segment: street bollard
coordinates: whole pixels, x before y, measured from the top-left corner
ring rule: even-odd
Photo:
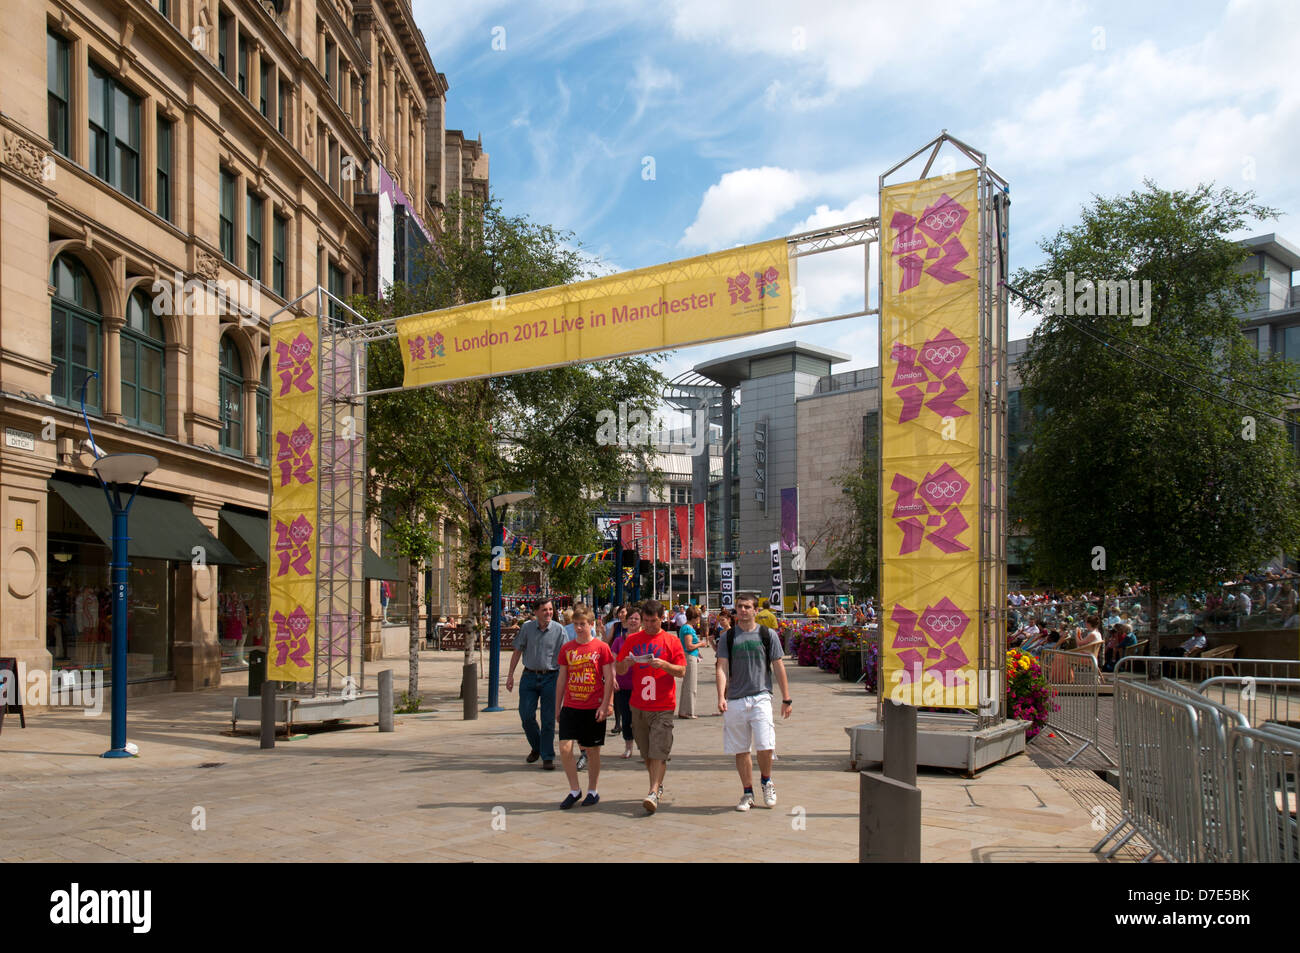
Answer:
[[[267,680],[261,684],[261,735],[260,748],[265,749],[275,748],[275,741],[276,721],[275,717],[276,707],[276,701],[275,682]]]
[[[859,863],[920,863],[921,793],[918,787],[871,771],[864,771],[860,773]]]
[[[378,680],[379,690],[379,732],[394,732],[394,713],[393,674],[391,669],[380,671]]]
[[[478,662],[471,662],[463,666],[461,691],[463,703],[463,720],[476,720],[478,716],[477,696],[478,686]]]
[[[907,705],[896,705],[891,703],[884,706],[884,744],[882,772],[885,777],[910,785],[915,785],[917,780],[917,708]]]

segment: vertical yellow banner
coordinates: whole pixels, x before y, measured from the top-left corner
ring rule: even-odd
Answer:
[[[318,555],[319,443],[319,331],[317,318],[311,317],[274,324],[271,330],[272,362],[271,411],[274,457],[271,468],[271,481],[269,582],[271,639],[267,679],[308,683],[313,679],[316,625]]]
[[[980,544],[978,261],[978,171],[888,186],[881,193],[881,357],[882,409],[881,562],[882,566],[881,691],[889,699],[909,705],[939,707],[978,707],[979,572]]]

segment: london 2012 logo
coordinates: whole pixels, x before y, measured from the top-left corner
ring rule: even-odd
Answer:
[[[423,336],[417,336],[410,338],[407,342],[409,355],[412,360],[421,361],[437,357],[445,357],[445,341],[444,336],[441,332],[437,332],[427,338]]]
[[[970,546],[959,538],[970,526],[959,509],[970,488],[970,483],[948,463],[944,464],[918,482],[901,473],[894,473],[889,489],[896,495],[892,516],[903,535],[898,555],[918,552],[922,547],[923,541],[927,541],[942,552],[948,554],[970,550]]]
[[[944,284],[951,284],[970,279],[970,275],[957,270],[957,266],[968,257],[969,253],[957,236],[970,214],[969,210],[945,193],[918,218],[901,210],[894,212],[889,224],[895,235],[890,256],[898,256],[898,264],[902,272],[898,289],[900,294],[919,286],[923,273]]]
[[[751,273],[743,272],[726,279],[731,304],[746,303],[767,298],[774,299],[780,297],[779,271],[774,267],[769,266],[766,270],[753,272],[751,281]]]
[[[950,682],[958,670],[970,664],[970,660],[960,642],[970,622],[970,617],[948,598],[944,598],[918,612],[896,603],[890,614],[890,624],[897,627],[891,646],[898,651],[898,659],[903,667],[902,683],[920,682],[923,675],[932,675]]]
[[[962,377],[961,368],[971,349],[946,327],[918,349],[898,342],[890,349],[889,360],[896,365],[891,385],[902,402],[898,423],[904,423],[919,417],[923,405],[941,418],[966,416],[970,412],[956,403],[971,390]]]

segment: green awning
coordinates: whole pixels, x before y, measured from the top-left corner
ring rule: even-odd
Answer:
[[[363,570],[365,578],[396,581],[401,577],[395,563],[377,554],[367,545],[363,555]]]
[[[217,538],[204,527],[185,504],[172,500],[138,494],[129,511],[128,534],[128,556],[190,562],[194,557],[194,547],[202,547],[206,563],[238,566],[242,564]],[[90,528],[107,546],[112,547],[112,514],[101,486],[77,484],[51,478],[49,486]]]
[[[255,516],[223,508],[220,513],[220,517],[230,528],[253,552],[262,565],[267,564],[269,551],[268,520],[263,516]]]
[[[224,508],[221,512],[221,519],[248,545],[265,565],[269,549],[269,523],[267,517],[250,515]],[[367,545],[363,553],[363,578],[395,580],[399,579],[399,573],[395,564],[391,561],[379,556]]]

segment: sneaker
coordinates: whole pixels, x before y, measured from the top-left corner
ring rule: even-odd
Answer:
[[[565,810],[570,809],[581,800],[581,795],[576,795],[569,793],[560,805],[560,809]]]
[[[664,797],[664,788],[662,784],[658,788],[658,798],[662,801]]]
[[[736,806],[736,811],[747,812],[754,806],[754,799],[752,793],[748,792],[744,792],[739,802]]]
[[[589,792],[581,803],[581,806],[593,806],[599,803],[599,794],[594,794]]]
[[[587,755],[583,752],[579,758],[576,765],[576,771],[582,771],[587,769]]]
[[[767,808],[773,808],[777,803],[777,798],[773,781],[770,779],[761,785],[764,803]]]
[[[648,815],[655,813],[659,805],[661,797],[660,793],[651,793],[644,798],[642,803]]]
[[[540,755],[538,750],[534,749],[529,754],[526,759],[526,763],[530,764],[534,763],[539,759]]]

